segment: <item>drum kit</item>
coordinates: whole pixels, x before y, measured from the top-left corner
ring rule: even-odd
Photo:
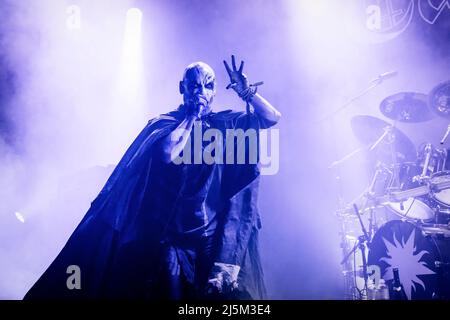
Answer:
[[[438,85],[428,95],[411,92],[402,92],[388,97],[381,102],[380,111],[384,116],[393,121],[388,122],[372,116],[360,115],[353,117],[351,121],[352,131],[370,155],[370,184],[357,199],[348,204],[344,204],[336,213],[341,222],[341,246],[343,250],[342,264],[348,299],[385,299],[397,297],[394,285],[394,269],[399,270],[399,277],[407,299],[416,300],[439,299],[450,299],[450,152],[442,146],[450,133],[450,125],[442,135],[441,143],[437,145],[425,141],[416,148],[408,136],[395,126],[399,123],[425,123],[436,117],[442,117],[450,121],[450,81]],[[348,160],[348,156],[335,163]]]

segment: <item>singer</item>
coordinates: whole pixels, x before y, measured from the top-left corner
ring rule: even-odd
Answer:
[[[61,299],[116,298],[183,299],[265,299],[265,290],[258,246],[258,234],[261,224],[257,204],[259,173],[257,163],[236,164],[174,163],[173,159],[183,153],[189,139],[195,139],[193,127],[197,125],[203,129],[214,128],[224,132],[228,129],[263,129],[275,125],[281,117],[280,113],[258,93],[256,85],[251,85],[243,73],[244,61],[237,69],[234,55],[230,65],[223,61],[230,80],[229,85],[247,105],[246,112],[225,111],[214,113],[211,106],[216,92],[216,77],[211,67],[202,62],[191,63],[185,70],[178,87],[184,102],[176,109],[151,120],[131,145],[59,255],[26,295],[25,299],[57,298]],[[77,289],[69,285],[68,267],[74,265],[79,266],[81,283]]]

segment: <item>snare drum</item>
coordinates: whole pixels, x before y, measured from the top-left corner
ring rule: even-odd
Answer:
[[[445,226],[441,225],[426,229],[409,222],[398,220],[386,222],[375,234],[369,247],[368,264],[380,267],[380,274],[392,291],[393,269],[398,268],[401,282],[409,300],[445,299],[449,299],[450,279],[449,275],[450,255],[450,230]]]
[[[415,220],[429,222],[435,220],[435,212],[429,200],[428,196],[420,196],[422,197],[408,198],[407,200],[400,202],[388,202],[387,207],[402,218],[410,220]],[[403,191],[417,187],[420,185],[414,178],[420,175],[422,168],[417,164],[408,162],[406,163],[399,164],[391,170],[391,179],[390,186],[388,189],[388,193],[394,191]]]
[[[430,203],[426,198],[422,197],[418,197],[414,198],[410,198],[405,201],[401,202],[390,202],[387,206],[392,210],[403,219],[411,220],[415,220],[425,222],[429,222],[435,220],[435,210],[428,204]]]
[[[450,206],[450,171],[442,171],[432,175],[430,182],[433,190],[432,195],[433,199],[439,203],[445,206]]]

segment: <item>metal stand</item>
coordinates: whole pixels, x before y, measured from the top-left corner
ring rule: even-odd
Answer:
[[[382,79],[378,80],[372,81],[370,85],[354,96],[352,97],[337,109],[331,113],[318,120],[318,124],[328,119],[333,117],[337,114],[345,109],[355,101],[369,92],[373,89],[375,88],[382,83]]]
[[[356,298],[353,293],[355,288],[357,289],[356,282],[356,270],[350,271],[352,267],[349,262],[349,258],[358,248],[361,250],[363,257],[363,270],[365,282],[365,286],[367,289],[367,263],[365,255],[366,251],[365,248],[366,242],[370,240],[368,235],[364,227],[358,211],[358,216],[364,233],[363,238],[359,237],[357,242],[352,249],[348,252],[349,247],[346,235],[346,230],[344,221],[341,221],[341,247],[343,252],[344,258],[341,263],[341,265],[345,265],[343,270],[346,290],[347,290],[347,297]],[[383,78],[378,78],[373,81],[367,87],[351,98],[333,112],[318,120],[317,123],[322,123],[323,121],[333,119],[335,115],[345,109],[355,101],[368,93],[382,83]],[[343,163],[357,154],[364,150],[367,150],[368,146],[356,150],[339,160],[332,163],[329,167],[329,169],[336,169]],[[338,185],[339,195],[339,205],[340,209],[346,210],[343,196],[341,183],[339,175],[336,175],[336,181]],[[373,216],[371,212],[370,228],[372,229]],[[370,230],[370,237],[372,234],[372,230]],[[373,149],[377,145],[372,145]],[[369,188],[369,193],[370,191],[372,188]],[[368,200],[365,205],[366,207]],[[360,298],[362,298],[360,293]]]

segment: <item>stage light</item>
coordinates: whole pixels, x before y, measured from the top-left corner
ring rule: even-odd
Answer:
[[[71,5],[66,8],[66,12],[68,16],[66,20],[66,27],[70,30],[76,30],[81,29],[81,9],[79,6],[75,5]]]
[[[16,213],[15,211],[15,216],[17,219],[18,220],[22,223],[25,223],[25,218],[22,213],[21,213],[17,211]]]
[[[140,9],[136,8],[130,8],[127,12],[127,19],[128,23],[130,21],[138,22],[139,26],[142,18],[142,13]]]
[[[136,8],[132,8],[127,11],[126,18],[126,31],[129,35],[133,35],[140,36],[141,29],[142,13],[140,9]]]
[[[120,76],[120,83],[119,87],[121,98],[129,107],[136,107],[137,100],[139,99],[139,90],[142,85],[143,79],[143,71],[141,33],[142,11],[136,8],[132,8],[127,11],[125,28],[121,66]]]

